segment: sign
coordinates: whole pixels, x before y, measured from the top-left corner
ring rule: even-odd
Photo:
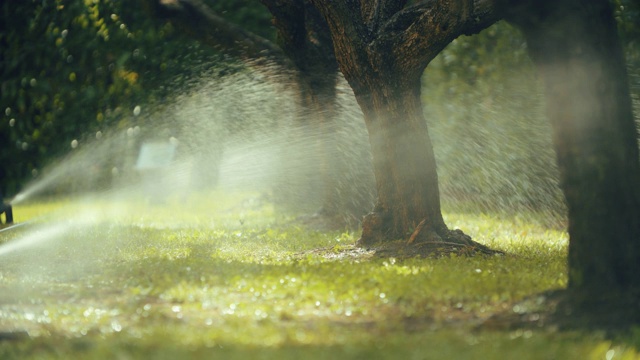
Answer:
[[[164,168],[168,167],[174,159],[176,151],[176,144],[169,142],[157,142],[153,143],[142,143],[135,167],[138,170],[148,170]]]

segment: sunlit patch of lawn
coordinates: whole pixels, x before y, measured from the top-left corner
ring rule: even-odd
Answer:
[[[0,358],[212,358],[406,358],[631,359],[638,356],[639,334],[613,343],[597,333],[558,333],[547,329],[506,331],[482,328],[482,321],[495,313],[511,310],[515,302],[533,294],[566,286],[567,234],[518,219],[509,220],[488,215],[446,214],[447,222],[473,236],[477,241],[506,252],[506,256],[424,258],[328,257],[309,249],[351,247],[358,233],[308,231],[274,212],[273,206],[255,194],[228,194],[216,193],[182,201],[168,199],[165,204],[152,206],[143,201],[52,202],[19,206],[14,211],[19,222],[56,210],[55,215],[0,234],[0,243],[15,243],[57,224],[66,226],[60,234],[23,249],[0,257]]]

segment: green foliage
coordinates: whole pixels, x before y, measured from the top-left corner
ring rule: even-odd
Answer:
[[[118,98],[120,92],[136,92],[137,75],[126,72],[123,67],[123,59],[110,51],[106,51],[105,43],[111,40],[117,43],[120,33],[127,32],[126,28],[118,31],[113,19],[104,18],[97,4],[80,2],[66,3],[61,1],[40,3],[31,0],[17,7],[4,3],[3,8],[3,21],[9,25],[3,35],[3,42],[7,44],[3,49],[4,66],[2,107],[3,111],[2,134],[7,138],[2,142],[10,146],[3,148],[2,160],[8,179],[19,179],[38,167],[41,157],[58,151],[73,138],[80,135],[76,127],[90,123],[103,122],[105,113],[115,106],[103,92]],[[95,101],[99,96],[104,103]],[[15,165],[7,168],[9,162]]]
[[[270,204],[246,207],[245,194],[214,193],[182,201],[169,200],[165,207],[150,207],[139,201],[76,203],[55,202],[18,206],[14,211],[20,222],[47,212],[50,218],[29,226],[0,234],[0,243],[16,241],[44,233],[61,224],[68,230],[34,247],[2,257],[0,268],[0,332],[26,330],[30,339],[0,342],[0,355],[3,359],[24,358],[271,358],[517,358],[530,359],[551,358],[620,359],[637,357],[638,337],[612,342],[598,334],[472,329],[478,321],[513,307],[513,302],[542,291],[566,286],[566,234],[537,225],[524,217],[501,220],[492,216],[446,215],[448,223],[469,230],[478,241],[508,251],[508,256],[494,257],[423,259],[368,258],[364,256],[331,257],[311,250],[321,247],[338,250],[350,247],[356,239],[352,233],[310,231],[288,224],[289,220],[276,217]]]
[[[39,169],[49,160],[69,149],[72,139],[81,139],[106,129],[125,128],[133,125],[132,111],[136,105],[160,101],[182,84],[203,74],[205,59],[213,59],[214,52],[176,34],[170,25],[157,26],[147,13],[125,1],[117,0],[74,1],[55,0],[43,2],[31,0],[18,3],[4,2],[1,6],[1,20],[5,25],[0,33],[2,68],[2,97],[0,101],[0,142],[4,145],[0,153],[0,189],[5,193],[16,193],[26,177],[36,176]]]

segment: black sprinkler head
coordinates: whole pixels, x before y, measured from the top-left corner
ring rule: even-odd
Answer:
[[[5,224],[12,224],[13,222],[13,218],[12,207],[10,204],[0,203],[0,216],[3,212],[5,215]],[[1,220],[0,218],[0,222],[1,224]]]

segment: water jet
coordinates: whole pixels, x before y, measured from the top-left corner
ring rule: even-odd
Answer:
[[[0,227],[0,233],[7,231],[13,230],[13,229],[21,227],[29,224],[33,222],[31,221],[27,221],[29,222],[24,222],[12,224],[8,226],[4,227]]]

